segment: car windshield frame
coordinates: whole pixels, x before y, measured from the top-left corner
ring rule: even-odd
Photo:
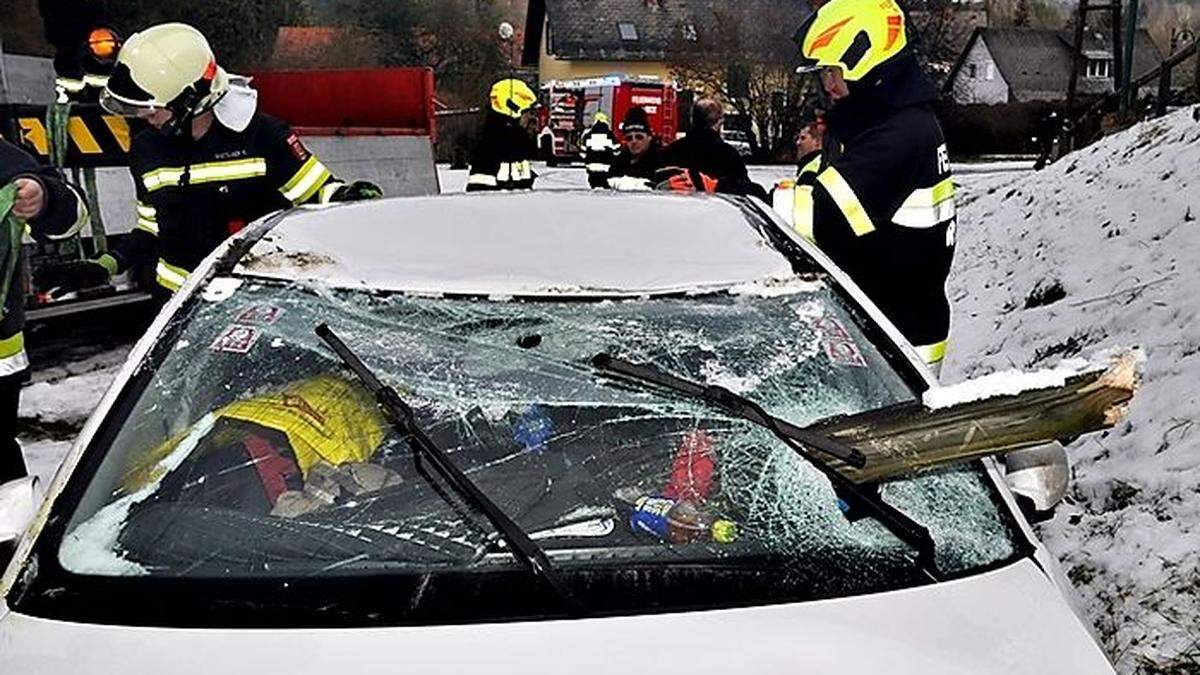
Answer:
[[[491,580],[503,579],[499,586],[526,592],[530,601],[515,611],[503,598],[480,595],[469,574],[453,571],[438,575],[445,582],[438,589],[441,598],[453,598],[456,585],[473,588],[478,605],[470,616],[393,611],[380,598],[387,588],[402,596],[425,590],[412,588],[412,579],[402,574],[375,574],[365,577],[382,595],[349,593],[364,583],[363,575],[338,572],[298,579],[114,577],[75,573],[63,568],[57,556],[69,522],[98,467],[161,364],[166,360],[187,324],[201,297],[198,291],[184,300],[120,392],[89,442],[65,486],[52,505],[49,520],[39,536],[8,601],[15,610],[49,618],[130,625],[223,627],[228,626],[280,627],[455,624],[502,620],[532,620],[556,617],[556,600],[530,582],[520,570],[502,565],[489,573]],[[911,363],[832,275],[827,275],[829,285],[857,325],[918,397],[926,381],[911,368]],[[985,565],[945,576],[947,580],[1000,569],[1030,555],[1034,549],[1003,498],[991,474],[974,461],[989,489],[988,495],[1013,540],[1012,555]],[[716,594],[707,602],[675,602],[612,613],[619,615],[750,606],[810,600],[821,597],[769,599]],[[799,267],[815,265],[811,259],[798,261],[787,254],[800,250],[784,234],[763,232],[778,251]],[[119,599],[129,593],[162,595],[163,600],[135,610],[125,609]],[[244,244],[211,270],[203,284],[231,269]],[[898,589],[930,582],[915,576],[896,585]],[[774,229],[760,217],[756,227]],[[605,299],[591,297],[577,302],[597,302]],[[548,302],[545,296],[527,301]]]

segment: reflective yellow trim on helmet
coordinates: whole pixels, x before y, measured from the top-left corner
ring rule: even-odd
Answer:
[[[241,420],[279,431],[287,436],[302,472],[306,475],[311,467],[322,460],[336,466],[350,462],[365,462],[371,458],[383,440],[387,425],[374,400],[362,386],[333,375],[321,375],[291,385],[279,393],[261,395],[226,406],[217,412],[218,417]]]
[[[948,343],[948,339],[929,345],[914,346],[914,348],[924,363],[929,364],[939,363],[944,359]]]
[[[316,156],[312,155],[280,189],[283,196],[289,201],[294,204],[306,203],[331,177],[331,173],[320,161]]]
[[[156,268],[156,280],[159,285],[172,292],[177,291],[185,283],[190,271],[178,266],[176,266],[159,259]]]
[[[904,13],[895,0],[831,0],[817,10],[800,40],[802,57],[809,62],[809,67],[836,67],[841,69],[846,81],[860,81],[878,66],[903,51],[907,45],[906,23]]]
[[[853,190],[836,168],[831,166],[827,168],[817,176],[817,182],[822,185],[838,207],[846,221],[857,236],[863,236],[872,232],[875,228],[863,205]]]
[[[239,159],[196,164],[185,167],[163,167],[143,174],[142,179],[143,185],[148,192],[153,192],[163,188],[183,185],[186,176],[188,184],[194,184],[249,179],[266,175],[267,165],[264,158],[243,158]]]
[[[948,178],[931,187],[914,190],[898,209],[892,219],[897,225],[912,228],[931,228],[953,219],[956,215],[955,195],[957,190],[952,179]]]

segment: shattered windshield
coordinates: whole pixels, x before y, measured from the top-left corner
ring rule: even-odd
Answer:
[[[769,411],[798,425],[913,399],[914,393],[864,336],[833,290],[821,279],[794,282],[786,291],[594,301],[533,301],[425,298],[226,278],[214,280],[190,308],[167,354],[133,404],[69,521],[57,555],[64,570],[87,575],[249,578],[355,572],[414,574],[518,567],[486,520],[432,478],[365,391],[312,331],[325,322],[415,409],[427,433],[487,495],[541,545],[558,570],[614,571],[643,564],[785,570],[782,579],[819,585],[823,594],[862,592],[911,578],[913,552],[875,521],[846,519],[827,479],[764,429],[700,403],[602,378],[588,364],[601,351],[753,397]],[[937,567],[954,574],[1012,557],[1015,540],[979,467],[965,466],[882,485],[883,497],[928,528],[937,544]],[[770,581],[785,596],[787,581]]]

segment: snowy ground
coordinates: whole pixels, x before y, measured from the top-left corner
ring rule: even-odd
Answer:
[[[1084,439],[1070,447],[1075,475],[1073,494],[1041,532],[1050,548],[1062,559],[1120,672],[1200,673],[1200,433],[1196,428],[1200,349],[1195,317],[1200,306],[1200,221],[1200,127],[1189,110],[1119,135],[1035,174],[1022,162],[955,166],[961,186],[959,245],[951,286],[955,317],[947,374],[949,382],[1007,368],[1051,365],[1060,358],[1116,345],[1141,345],[1149,352],[1145,382],[1126,425],[1107,434]],[[98,401],[125,352],[118,349],[75,363],[39,371],[23,398],[21,413],[26,430],[26,454],[35,472],[48,479],[69,445],[70,436]],[[538,167],[538,188],[586,186],[582,169]],[[753,167],[751,177],[766,186],[793,172],[788,167]],[[467,172],[438,167],[443,191],[460,191]]]

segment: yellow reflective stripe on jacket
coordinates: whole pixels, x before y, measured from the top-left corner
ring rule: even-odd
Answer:
[[[822,157],[819,154],[811,160],[800,169],[798,173],[798,177],[802,177],[808,174],[815,175],[819,173],[821,164]]]
[[[914,347],[917,353],[926,364],[932,364],[937,363],[943,360],[946,352],[948,341],[944,340],[934,344],[917,346]]]
[[[185,167],[163,167],[143,174],[142,181],[146,191],[152,192],[162,188],[182,185],[186,174],[189,184],[196,184],[253,178],[267,175],[267,165],[264,158],[241,158],[239,159],[196,164]]]
[[[170,264],[159,258],[156,268],[156,280],[159,285],[173,292],[178,290],[186,281],[189,271],[181,267]]]
[[[287,200],[294,204],[306,203],[325,183],[330,178],[331,173],[320,161],[316,156],[312,155],[279,190]]]
[[[813,211],[814,207],[813,188],[807,185],[799,185],[795,189],[792,224],[796,232],[805,239],[815,243],[813,228]]]
[[[18,332],[14,335],[0,340],[0,377],[12,375],[19,373],[26,369],[29,364],[26,352],[23,332]]]
[[[136,208],[137,216],[137,222],[136,227],[152,234],[157,235],[159,231],[155,207],[150,206],[138,200]]]
[[[347,184],[339,181],[327,181],[319,190],[317,202],[321,204],[327,204],[331,202],[336,191]]]
[[[898,209],[892,219],[898,225],[913,228],[932,228],[955,217],[956,213],[955,197],[956,189],[952,179],[948,178],[931,187],[914,190]]]
[[[822,185],[838,207],[853,231],[858,236],[863,236],[874,231],[875,227],[858,197],[837,169],[831,166],[822,171],[817,177],[817,182]]]

